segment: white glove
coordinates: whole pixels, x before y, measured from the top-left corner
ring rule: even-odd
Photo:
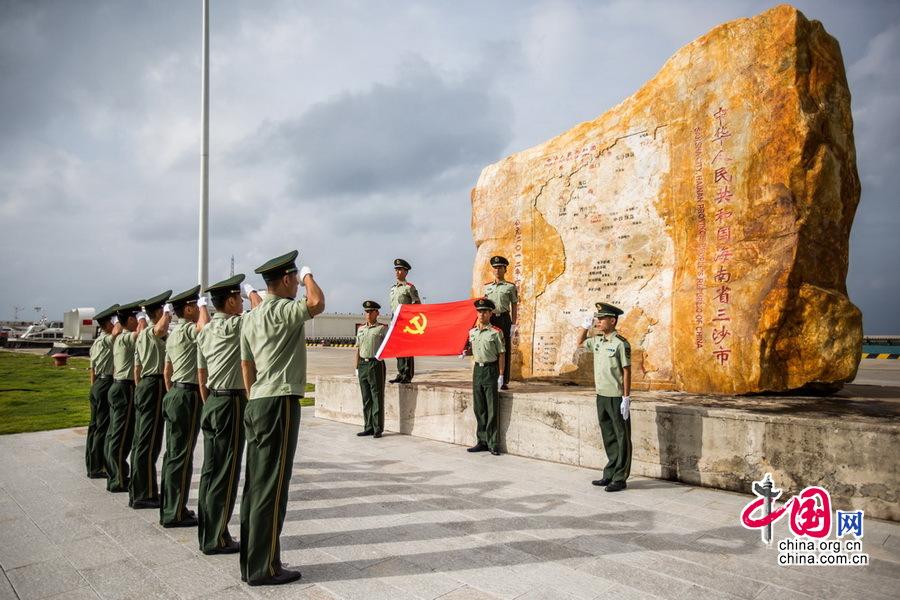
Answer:
[[[305,284],[304,280],[307,274],[308,275],[312,275],[312,272],[309,266],[304,266],[301,268],[300,275],[300,279],[301,283],[305,288]]]
[[[461,359],[467,358],[466,357],[466,352],[464,351],[457,356]]]
[[[166,303],[163,308],[163,313],[171,315],[174,311],[174,306],[170,303]]]
[[[209,301],[207,297],[207,296],[202,294],[198,296],[197,304],[198,308],[207,306]]]
[[[503,384],[503,375],[499,375],[501,376],[498,376],[498,388],[502,386]]]
[[[118,324],[119,322],[117,316],[113,315],[110,319],[111,324],[114,326]]]
[[[358,380],[358,369],[359,368],[355,369],[355,375]]]
[[[141,310],[141,311],[137,313],[136,317],[138,320],[142,320],[149,321],[148,315],[145,311]]]
[[[593,325],[593,316],[588,316],[582,321],[581,326],[584,329],[590,329]]]
[[[517,326],[514,322],[510,327],[510,338],[514,338],[516,336],[517,330]]]
[[[630,396],[623,396],[620,408],[620,412],[624,420],[628,420],[630,413]]]
[[[249,299],[251,294],[257,290],[249,283],[243,283],[242,288],[242,297]]]

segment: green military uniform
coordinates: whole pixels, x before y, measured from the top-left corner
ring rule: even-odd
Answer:
[[[583,342],[582,347],[593,353],[595,386],[598,417],[604,446],[608,461],[603,471],[603,478],[612,482],[625,482],[630,474],[632,454],[630,419],[626,420],[621,413],[622,398],[624,391],[624,376],[623,369],[630,366],[631,350],[630,345],[624,337],[614,331],[606,335],[601,334],[588,338]],[[602,307],[595,316],[619,316],[623,311],[604,303],[598,303],[598,307]]]
[[[494,454],[499,454],[499,390],[498,379],[500,374],[499,360],[504,352],[503,335],[499,328],[491,325],[483,326],[479,323],[468,332],[468,345],[471,349],[475,362],[473,370],[473,405],[477,426],[477,443],[470,451],[490,450]],[[489,300],[483,298],[475,301],[476,308],[481,310],[494,309],[495,305]]]
[[[131,455],[132,472],[129,487],[129,506],[141,508],[156,508],[159,504],[159,495],[156,464],[161,451],[163,434],[162,401],[165,391],[163,372],[165,360],[165,336],[157,337],[154,331],[155,322],[148,316],[147,326],[139,333],[135,342],[135,364],[141,367],[140,378],[135,388],[135,427]],[[171,294],[170,290],[146,301],[144,307],[148,314],[153,312],[165,303]]]
[[[503,385],[506,386],[510,379],[511,337],[512,318],[511,313],[514,305],[518,304],[518,294],[516,285],[506,280],[496,281],[485,283],[483,292],[485,297],[491,300],[496,306],[491,318],[491,324],[500,328],[503,334],[505,344]],[[491,267],[508,266],[508,260],[501,256],[495,256],[491,258]]]
[[[359,357],[357,368],[357,374],[361,390],[363,405],[364,430],[360,435],[373,434],[380,437],[383,431],[384,419],[384,398],[386,367],[383,361],[375,357],[386,335],[387,327],[379,322],[369,326],[367,322],[357,327],[356,338],[356,345]],[[381,309],[380,305],[374,301],[368,300],[363,303],[365,311]]]
[[[109,406],[108,395],[112,382],[113,369],[112,350],[113,337],[101,329],[99,334],[92,344],[90,350],[90,366],[94,373],[94,377],[89,396],[91,414],[87,432],[85,457],[87,476],[91,478],[106,478],[106,468],[104,452],[106,434],[109,423]],[[96,314],[94,320],[99,323],[104,322],[114,316],[118,303]]]
[[[134,359],[135,333],[126,329],[113,340],[113,381],[108,394],[110,415],[104,450],[107,476],[107,490],[111,492],[128,492],[129,482],[129,466],[126,460],[132,445],[134,426]],[[141,301],[119,307],[117,316],[124,329],[126,321],[135,315]]]
[[[236,551],[237,547],[227,527],[235,507],[240,474],[241,462],[245,441],[243,421],[247,401],[240,365],[240,342],[243,317],[218,311],[198,335],[197,367],[207,371],[206,384],[208,395],[201,414],[201,427],[204,439],[204,458],[201,472],[198,499],[198,533],[200,550],[206,554]],[[241,274],[210,286],[206,291],[212,295],[214,300],[240,293],[240,286],[245,276]]]
[[[194,526],[197,522],[195,514],[187,509],[193,466],[193,457],[200,426],[201,403],[197,374],[197,324],[187,319],[182,319],[166,340],[166,359],[171,365],[171,377],[172,385],[163,399],[163,415],[165,423],[166,448],[160,475],[160,524],[165,527]],[[177,312],[190,304],[196,305],[200,286],[198,285],[171,298],[170,302]]]
[[[411,282],[405,281],[397,281],[391,288],[389,292],[392,313],[396,313],[400,305],[405,304],[420,304],[421,302],[417,289]],[[397,366],[398,376],[391,382],[406,383],[411,382],[415,372],[414,357],[397,357]],[[403,259],[398,258],[394,260],[394,264],[395,268],[404,268],[408,271],[411,270],[411,265]]]
[[[300,400],[306,391],[306,353],[304,323],[312,318],[305,299],[299,301],[269,294],[262,303],[246,315],[241,332],[241,360],[255,363],[256,380],[252,387],[244,419],[247,447],[245,485],[240,511],[241,533],[240,561],[242,578],[252,585],[271,581],[283,572],[280,556],[280,534],[285,518],[289,487],[300,424]],[[297,271],[294,261],[298,253],[294,251],[270,261],[255,270],[269,281]]]

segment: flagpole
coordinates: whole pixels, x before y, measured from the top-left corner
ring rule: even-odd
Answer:
[[[201,147],[201,194],[199,210],[198,282],[204,290],[208,284],[208,211],[209,139],[209,0],[202,0],[202,99],[201,116],[202,124]]]

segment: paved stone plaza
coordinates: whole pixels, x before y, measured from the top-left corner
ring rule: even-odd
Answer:
[[[633,478],[626,492],[612,495],[590,485],[594,471],[512,456],[470,455],[458,446],[393,434],[379,440],[355,437],[355,427],[317,419],[305,408],[282,545],[284,561],[303,570],[302,581],[282,588],[250,588],[240,582],[237,556],[203,556],[197,552],[196,529],[164,529],[156,524],[157,512],[127,509],[127,495],[106,493],[103,481],[83,478],[84,428],[0,437],[0,562],[5,577],[0,578],[0,599],[13,598],[366,598],[438,598],[463,600],[494,598],[637,598],[777,597],[893,598],[900,583],[900,525],[866,519],[864,544],[873,561],[869,567],[777,567],[775,551],[762,548],[758,534],[738,527],[738,512],[750,497],[644,478]],[[194,498],[201,457],[195,459]]]

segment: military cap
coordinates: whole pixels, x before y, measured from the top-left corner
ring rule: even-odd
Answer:
[[[144,303],[144,300],[138,300],[133,302],[121,305],[120,304],[116,310],[117,315],[119,315],[120,320],[126,319],[130,316],[134,315],[140,311],[141,307]]]
[[[267,282],[275,280],[287,274],[293,273],[298,271],[295,261],[300,251],[294,250],[285,254],[270,260],[256,268],[254,272],[261,275]]]
[[[509,261],[505,257],[497,255],[499,256],[494,256],[490,258],[490,263],[492,267],[507,266],[509,265]]]
[[[227,296],[241,292],[241,284],[245,278],[245,274],[238,274],[221,281],[208,286],[204,292],[217,297]]]
[[[168,301],[172,293],[172,290],[168,290],[151,298],[144,300],[143,307],[148,312],[161,307]]]
[[[496,307],[494,302],[487,298],[479,298],[474,301],[475,309],[479,311],[485,310],[489,310],[493,311]]]
[[[373,310],[377,310],[381,308],[380,304],[374,301],[370,300],[365,300],[362,305],[365,311]]]
[[[183,292],[171,297],[168,301],[175,306],[179,306],[197,302],[199,292],[201,286],[197,285]]]
[[[111,317],[118,311],[119,305],[114,303],[113,305],[99,312],[95,315],[93,319],[98,322],[104,319],[107,319]]]
[[[606,303],[602,302],[598,302],[595,304],[597,311],[594,316],[598,318],[608,316],[618,317],[624,313],[624,311],[613,305]]]
[[[401,258],[396,258],[393,263],[395,268],[403,268],[407,270],[407,271],[411,270],[411,266],[409,262]]]

